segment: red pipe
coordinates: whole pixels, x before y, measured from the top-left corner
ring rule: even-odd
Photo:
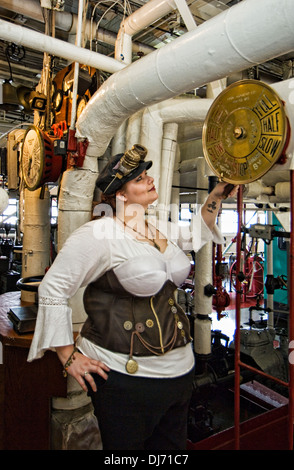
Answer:
[[[289,387],[289,383],[275,377],[260,370],[261,369],[257,369],[254,367],[250,366],[247,364],[240,361],[239,362],[239,366],[245,368],[254,372],[268,379],[272,380],[281,385],[285,387]]]
[[[236,296],[235,337],[235,371],[234,404],[234,415],[235,421],[234,425],[235,441],[235,449],[240,450],[240,368],[241,366],[257,372],[259,374],[275,381],[289,388],[288,433],[288,442],[289,450],[293,450],[293,442],[294,402],[294,208],[293,204],[294,198],[294,170],[290,170],[291,209],[290,224],[290,260],[288,289],[289,295],[289,330],[288,334],[289,338],[289,382],[287,383],[245,364],[240,361],[240,332],[241,298],[242,293],[241,288],[241,283],[238,277],[241,265],[241,241],[242,219],[242,203],[243,189],[241,185],[239,189],[237,201],[238,219],[237,248],[236,273]]]
[[[242,292],[241,291],[241,283],[238,277],[241,265],[241,248],[242,212],[243,187],[241,184],[238,191],[237,199],[238,221],[238,228],[236,240],[237,259],[236,260],[236,302],[235,325],[235,337],[234,341],[235,349],[235,372],[234,395],[234,422],[235,444],[235,450],[239,450],[240,446],[240,369],[239,365],[240,361],[240,323],[241,301]]]

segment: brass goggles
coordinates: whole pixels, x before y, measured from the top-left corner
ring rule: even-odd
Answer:
[[[126,151],[120,159],[113,169],[114,173],[113,178],[106,188],[104,189],[103,193],[107,192],[116,179],[121,179],[129,175],[144,161],[147,154],[147,150],[143,145],[135,144],[131,149]]]

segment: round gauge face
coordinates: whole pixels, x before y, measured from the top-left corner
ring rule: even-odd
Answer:
[[[63,99],[63,93],[61,89],[57,89],[59,90],[56,90],[53,96],[52,100],[52,104],[53,108],[56,112],[60,111],[62,105]]]
[[[77,119],[78,119],[82,112],[85,108],[87,104],[88,100],[88,97],[85,95],[78,100],[77,107]]]
[[[74,77],[74,69],[73,69],[66,73],[66,74],[64,77],[62,85],[63,92],[66,93],[71,89],[72,89],[73,85]]]
[[[34,190],[41,186],[40,185],[43,173],[44,159],[44,145],[42,137],[40,132],[34,125],[28,128],[25,134],[22,149],[21,162],[23,178],[26,185],[29,190]]]
[[[50,96],[53,97],[55,92],[56,92],[57,86],[55,81],[53,80],[51,84],[51,91]]]
[[[244,80],[232,84],[223,91],[216,99],[209,110],[204,124],[202,140],[205,159],[212,170],[221,180],[234,184],[245,184],[261,178],[277,161],[281,155],[284,148],[287,136],[287,120],[283,105],[276,92],[267,85],[256,80]]]

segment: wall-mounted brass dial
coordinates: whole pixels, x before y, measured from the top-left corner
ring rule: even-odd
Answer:
[[[33,125],[28,127],[28,128],[24,136],[21,155],[21,163],[22,175],[25,185],[28,190],[33,191],[39,188],[47,182],[56,182],[60,175],[62,170],[62,156],[54,154],[54,150],[53,141],[49,135],[45,132]]]
[[[281,155],[284,148],[287,136],[287,119],[282,101],[276,93],[270,86],[256,80],[242,80],[227,87],[214,101],[209,110],[204,124],[202,140],[205,159],[212,170],[221,180],[234,184],[245,184],[257,180],[267,172],[277,161]]]

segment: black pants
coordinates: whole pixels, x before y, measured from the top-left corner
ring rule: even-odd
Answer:
[[[185,450],[187,442],[187,418],[192,389],[194,371],[181,377],[168,379],[154,379],[135,377],[111,371],[106,382],[98,375],[93,374],[97,387],[97,392],[89,391],[91,397],[101,433],[103,450]]]

